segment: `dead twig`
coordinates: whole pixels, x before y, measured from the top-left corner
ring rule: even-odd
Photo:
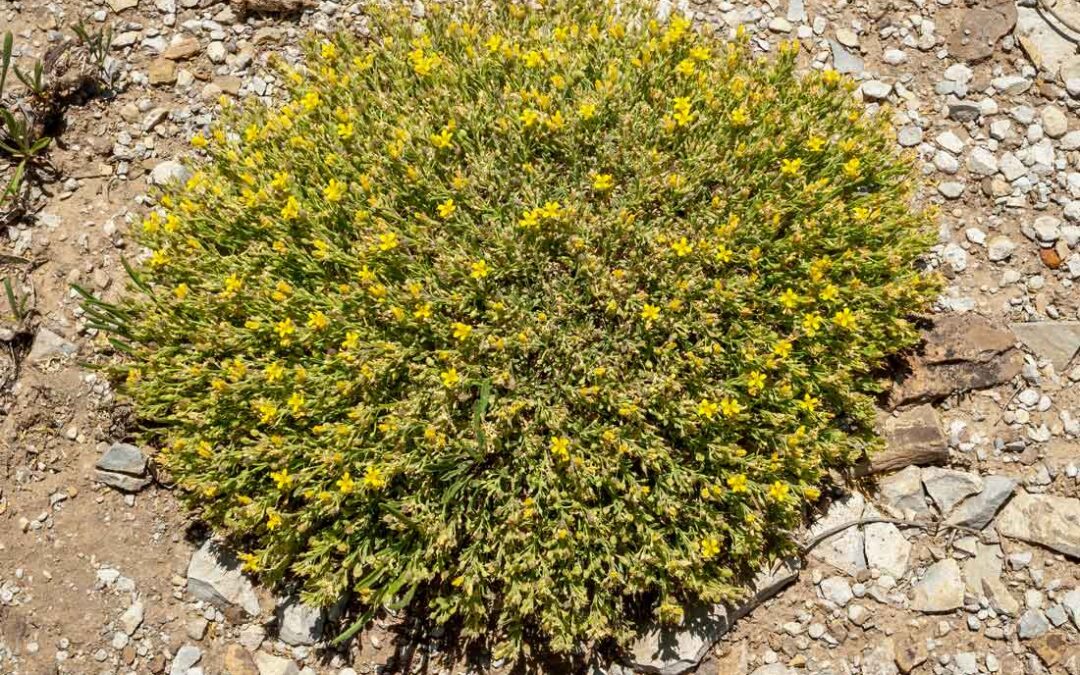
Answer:
[[[848,522],[834,527],[820,533],[799,546],[800,554],[805,555],[826,540],[850,528],[879,523],[890,524],[900,527],[918,528],[928,532],[935,536],[942,530],[960,531],[978,537],[980,541],[985,544],[984,534],[976,529],[939,521],[925,522],[879,517],[870,517]]]

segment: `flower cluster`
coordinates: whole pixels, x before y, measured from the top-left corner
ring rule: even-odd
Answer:
[[[200,515],[243,547],[245,567],[271,578],[301,577],[310,601],[331,604],[347,589],[368,608],[421,596],[439,621],[454,621],[468,638],[498,634],[511,654],[529,634],[562,651],[588,640],[631,638],[630,606],[648,603],[661,619],[677,621],[688,602],[732,599],[742,578],[792,546],[788,533],[818,495],[826,470],[849,465],[873,437],[874,368],[916,338],[906,317],[922,308],[936,286],[912,265],[927,248],[932,215],[911,209],[911,161],[895,153],[887,119],[867,117],[850,98],[850,84],[831,71],[797,75],[798,44],[788,43],[770,60],[752,59],[744,36],[726,44],[697,33],[682,17],[658,24],[644,4],[561,0],[535,10],[504,2],[479,10],[431,5],[422,22],[391,9],[372,16],[373,39],[315,42],[304,69],[283,68],[291,98],[278,107],[237,109],[194,143],[204,157],[187,183],[167,189],[142,225],[141,242],[152,251],[120,305],[90,304],[130,354],[118,369],[158,457]]]

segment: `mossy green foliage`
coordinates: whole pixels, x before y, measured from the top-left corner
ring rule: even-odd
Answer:
[[[745,37],[726,44],[701,34],[680,17],[658,25],[647,8],[625,1],[617,18],[604,3],[568,0],[539,11],[499,2],[493,12],[430,8],[422,20],[394,11],[373,16],[371,40],[342,37],[312,45],[306,67],[284,71],[288,103],[228,112],[220,127],[192,141],[207,156],[187,184],[168,191],[143,224],[141,242],[154,251],[137,274],[139,289],[106,313],[131,353],[120,371],[158,457],[200,516],[241,545],[248,568],[273,578],[302,578],[309,600],[329,604],[348,588],[368,608],[413,599],[472,636],[497,636],[508,653],[530,638],[562,651],[589,640],[631,637],[628,607],[648,603],[661,619],[678,623],[687,602],[733,598],[739,577],[792,547],[791,532],[819,491],[826,469],[847,466],[874,440],[872,369],[917,337],[906,317],[922,308],[935,286],[912,265],[929,244],[930,216],[911,207],[912,167],[897,152],[886,120],[865,116],[835,72],[796,74],[798,45],[788,43],[772,59],[751,59]]]

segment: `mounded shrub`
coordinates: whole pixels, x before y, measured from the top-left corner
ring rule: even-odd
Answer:
[[[153,252],[133,274],[134,290],[115,306],[91,301],[87,308],[129,354],[117,368],[158,459],[200,516],[240,546],[247,569],[272,579],[303,579],[307,600],[329,605],[347,590],[365,607],[412,603],[461,628],[466,637],[498,635],[505,654],[532,640],[563,651],[590,640],[630,638],[634,607],[676,624],[688,602],[733,599],[740,578],[793,547],[791,533],[821,488],[824,475],[878,445],[871,425],[882,360],[917,339],[906,317],[922,308],[935,287],[913,264],[930,242],[930,215],[912,207],[912,163],[897,154],[885,113],[869,118],[851,97],[851,84],[832,71],[796,74],[798,44],[785,43],[773,58],[751,58],[745,37],[723,44],[678,18],[659,25],[646,5],[567,0],[537,11],[501,2],[486,10],[430,7],[423,19],[389,9],[371,17],[371,37],[314,42],[303,69],[281,68],[289,99],[281,107],[232,109],[212,132],[191,139],[205,156],[185,185],[166,190],[141,226],[141,242]]]

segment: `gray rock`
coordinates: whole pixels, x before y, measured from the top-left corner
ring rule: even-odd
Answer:
[[[988,259],[992,262],[998,262],[1006,260],[1011,257],[1017,246],[1013,241],[1006,236],[1002,235],[997,235],[989,240],[987,247]]]
[[[914,586],[914,598],[912,602],[913,609],[926,613],[940,613],[953,611],[963,605],[964,585],[958,564],[954,559],[948,558],[937,562],[927,569],[926,573],[920,581]]]
[[[139,477],[106,471],[95,470],[92,477],[93,480],[124,492],[132,493],[140,491],[152,483],[152,480],[148,477]]]
[[[224,610],[232,606],[238,606],[252,617],[259,615],[261,610],[253,585],[241,571],[239,562],[232,553],[213,540],[208,540],[193,554],[187,571],[188,581],[188,591],[195,597]]]
[[[899,669],[896,664],[893,644],[889,639],[879,643],[862,655],[861,674],[866,675],[899,675]]]
[[[1074,558],[1080,558],[1080,499],[1034,494],[1021,490],[1005,507],[996,519],[996,530],[1003,536],[1040,545]]]
[[[898,472],[882,479],[879,486],[880,490],[880,496],[889,511],[898,517],[904,517],[905,511],[912,511],[918,514],[930,513],[930,508],[927,503],[922,481],[922,470],[916,466],[910,466]]]
[[[953,271],[959,273],[964,271],[968,265],[968,254],[963,248],[954,242],[946,244],[941,253],[941,259],[952,268]]]
[[[191,177],[192,173],[189,169],[177,161],[171,160],[166,160],[156,165],[149,175],[149,181],[151,185],[160,186],[165,186],[171,183],[183,184]]]
[[[1017,632],[1020,639],[1025,640],[1035,638],[1044,634],[1050,630],[1050,626],[1049,622],[1041,610],[1034,609],[1029,609],[1022,614],[1019,620]]]
[[[1032,225],[1032,229],[1038,242],[1046,244],[1051,244],[1057,241],[1061,235],[1061,222],[1057,217],[1043,215],[1037,218]]]
[[[982,113],[978,105],[970,102],[962,101],[960,102],[950,103],[948,107],[948,118],[964,123],[971,122],[979,118]]]
[[[1075,626],[1080,630],[1080,589],[1075,589],[1066,593],[1061,599],[1061,604],[1071,618]]]
[[[967,591],[976,598],[987,598],[995,611],[1011,616],[1016,616],[1020,609],[1020,604],[1007,589],[1001,577],[1003,566],[1001,546],[976,543],[976,554],[965,562],[963,572]]]
[[[187,675],[189,669],[193,667],[201,659],[202,653],[200,648],[194,645],[188,644],[184,644],[177,652],[173,659],[170,670],[170,675]]]
[[[907,571],[911,549],[911,545],[895,525],[888,523],[873,523],[866,526],[864,534],[865,542],[865,553],[868,566],[877,569],[890,575],[896,579],[901,579]]]
[[[805,9],[804,0],[789,0],[786,16],[787,20],[793,23],[801,23],[807,21],[807,14]]]
[[[751,675],[798,675],[797,671],[794,670],[781,663],[775,663],[760,667],[754,670]]]
[[[1038,356],[1050,361],[1057,372],[1062,373],[1080,348],[1080,321],[1043,321],[1039,322],[1009,324],[1010,328],[1020,341]]]
[[[1047,79],[1058,79],[1068,82],[1080,76],[1080,57],[1076,52],[1075,45],[1056,23],[1047,20],[1043,11],[1032,7],[1017,6],[1018,17],[1014,34],[1023,49],[1042,72],[1046,73]]]
[[[957,507],[952,512],[947,519],[947,523],[981,530],[988,525],[996,514],[1012,495],[1017,483],[1014,479],[1002,476],[989,476],[983,478],[983,489],[977,494],[966,499]]]
[[[868,80],[862,83],[860,89],[865,99],[871,101],[878,101],[887,99],[893,88],[890,84],[877,80]]]
[[[1046,135],[1052,138],[1059,138],[1065,134],[1068,130],[1068,119],[1065,114],[1059,107],[1052,105],[1048,105],[1041,110],[1041,122]]]
[[[119,621],[122,629],[127,636],[132,636],[142,623],[144,616],[144,607],[142,601],[135,601],[129,607],[121,616]]]
[[[968,170],[977,175],[985,176],[989,176],[998,172],[999,168],[998,161],[994,153],[982,147],[975,147],[969,156],[967,164]]]
[[[902,128],[898,131],[897,138],[899,144],[904,147],[914,147],[923,141],[923,131],[918,127],[913,125],[909,125]]]
[[[78,351],[76,345],[65,340],[57,334],[46,328],[41,328],[37,332],[27,359],[31,363],[40,364],[56,359],[61,359],[75,355]]]
[[[927,467],[922,472],[922,478],[924,487],[935,503],[942,514],[948,514],[953,507],[971,495],[979,493],[983,488],[983,481],[978,475],[945,468],[933,467]]]
[[[841,608],[846,606],[854,597],[852,589],[847,580],[842,577],[836,576],[821,580],[820,589],[823,597],[828,601]]]
[[[842,74],[849,74],[854,75],[862,73],[864,66],[863,60],[858,56],[849,51],[837,41],[833,40],[829,40],[833,58],[833,66],[836,71]]]
[[[990,84],[997,90],[1005,94],[1012,95],[1021,94],[1031,87],[1033,81],[1022,76],[1002,76],[993,79]]]
[[[262,651],[259,651],[254,653],[254,661],[260,675],[300,675],[300,671],[297,665],[291,660],[273,655]]]
[[[141,476],[146,473],[147,459],[140,449],[132,445],[124,443],[113,443],[96,463],[96,467],[103,471],[117,472],[134,476]]]
[[[309,606],[303,603],[297,598],[288,598],[278,608],[278,618],[279,638],[288,645],[312,645],[322,638],[324,623],[324,613],[321,608]]]
[[[859,528],[851,527],[822,542],[809,552],[809,556],[817,558],[850,575],[854,575],[867,568],[864,550],[864,534]],[[856,492],[845,499],[834,502],[824,517],[819,520],[812,526],[809,535],[813,537],[836,526],[861,519],[867,506],[863,497]]]

